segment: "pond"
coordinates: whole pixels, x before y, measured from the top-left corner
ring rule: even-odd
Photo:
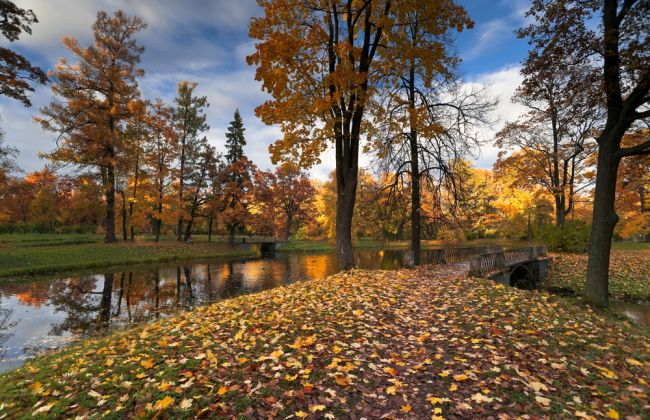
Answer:
[[[323,278],[338,272],[338,265],[335,253],[307,254],[288,254],[278,253],[273,257],[213,262],[195,262],[178,265],[162,265],[140,266],[129,271],[99,271],[95,274],[58,276],[48,279],[8,281],[0,283],[0,372],[21,366],[25,360],[44,350],[60,347],[74,340],[103,334],[111,330],[171,315],[180,310],[186,310],[223,299],[295,282]],[[403,266],[404,250],[374,250],[355,252],[356,267],[372,269],[395,269]],[[422,258],[426,261],[428,253],[424,252]]]
[[[194,262],[177,265],[155,264],[119,271],[103,270],[91,275],[59,275],[53,278],[0,282],[0,372],[20,367],[26,360],[45,350],[58,348],[78,339],[101,335],[112,330],[172,315],[177,312],[236,296],[301,281],[324,278],[339,271],[335,253],[301,254],[289,254],[279,253],[272,257],[248,259]],[[355,253],[356,267],[371,269],[398,269],[404,264],[404,250],[383,250],[359,251]],[[612,310],[627,317],[642,328],[650,325],[650,305],[612,302]],[[424,264],[435,259],[435,251],[423,251],[421,259]]]

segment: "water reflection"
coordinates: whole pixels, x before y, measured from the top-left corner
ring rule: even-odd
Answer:
[[[299,281],[323,278],[338,271],[335,253],[323,254],[279,254],[271,258],[182,265],[153,266],[136,271],[114,272],[43,280],[7,282],[0,284],[0,371],[20,366],[25,359],[45,349],[56,348],[80,337],[97,336],[113,329],[170,315],[179,310],[190,310],[194,307],[223,299]],[[356,252],[355,259],[358,268],[395,269],[403,264],[403,252],[398,250]]]

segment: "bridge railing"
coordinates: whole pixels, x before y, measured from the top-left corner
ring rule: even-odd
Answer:
[[[495,245],[493,246],[467,247],[457,248],[449,248],[437,250],[440,256],[441,263],[467,261],[471,256],[493,252],[503,251],[503,246],[499,245]]]
[[[525,247],[486,253],[470,257],[470,276],[481,277],[490,273],[506,269],[506,268],[522,262],[533,260],[539,257],[547,254],[547,248],[544,246],[536,246],[532,247]]]

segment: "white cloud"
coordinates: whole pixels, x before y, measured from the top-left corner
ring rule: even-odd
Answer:
[[[64,51],[59,38],[68,34],[78,38],[83,45],[90,41],[90,27],[98,9],[114,10],[121,7],[129,13],[141,15],[150,25],[139,39],[146,48],[142,61],[147,73],[140,83],[143,96],[150,99],[161,97],[171,103],[175,95],[176,83],[182,80],[199,82],[198,94],[207,96],[210,104],[207,114],[211,129],[207,134],[209,141],[222,151],[225,140],[225,132],[235,109],[239,108],[245,123],[247,138],[246,154],[262,169],[271,169],[268,146],[282,135],[277,126],[266,126],[254,114],[254,109],[268,98],[254,78],[254,69],[245,65],[245,57],[252,52],[254,43],[246,37],[248,21],[258,10],[254,1],[198,0],[180,2],[172,0],[147,1],[107,0],[80,1],[70,0],[25,0],[20,7],[34,8],[41,22],[33,27],[33,37],[25,36],[17,43],[47,59],[51,68]],[[42,131],[32,119],[38,112],[39,107],[47,105],[52,98],[49,87],[40,87],[32,98],[35,107],[26,109],[16,101],[0,97],[1,124],[6,134],[7,143],[20,149],[19,165],[27,171],[39,170],[47,162],[38,158],[38,153],[50,151],[54,146],[54,134]],[[500,121],[494,128],[482,130],[483,137],[490,140],[505,120],[513,120],[522,110],[522,106],[511,103],[510,99],[521,79],[518,67],[507,67],[498,71],[477,76],[468,82],[489,86],[489,91],[501,100],[492,118]],[[321,156],[322,163],[309,170],[312,177],[326,179],[335,166],[334,151],[331,147]],[[490,167],[496,158],[496,148],[486,145],[476,163],[479,167]],[[493,35],[487,34],[505,30],[502,24],[496,22],[489,24],[482,37],[486,46],[495,40]],[[369,165],[369,157],[361,155],[361,166]],[[513,7],[513,17],[517,9],[521,20],[521,8]],[[201,29],[208,31],[208,35],[199,33]]]

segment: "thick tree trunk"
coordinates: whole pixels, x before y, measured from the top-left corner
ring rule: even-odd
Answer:
[[[346,187],[342,189],[337,198],[336,231],[336,244],[339,267],[342,270],[349,270],[354,268],[352,237],[352,222],[355,200],[357,178],[350,176],[347,180]]]
[[[413,253],[413,261],[414,265],[420,265],[420,244],[421,240],[420,187],[419,159],[418,140],[418,134],[415,126],[416,122],[411,118],[409,138],[411,169],[411,250]],[[411,111],[415,109],[415,68],[412,62],[409,74],[408,94],[409,96],[409,108]]]
[[[611,245],[614,228],[618,221],[618,217],[615,211],[615,192],[618,167],[620,159],[616,155],[618,142],[613,139],[604,136],[599,143],[599,148],[596,183],[587,269],[587,280],[585,292],[587,300],[598,306],[608,306],[608,276]]]
[[[337,182],[338,191],[336,211],[336,244],[339,267],[342,270],[348,270],[354,268],[352,237],[352,222],[357,183],[357,176],[350,171],[342,176],[343,182]]]
[[[418,152],[417,133],[413,131],[410,135],[411,159],[411,230],[411,251],[413,252],[414,264],[419,266],[420,262],[421,232],[421,219],[420,208],[421,204],[419,167],[418,162]]]
[[[113,165],[109,164],[106,169],[106,185],[104,186],[105,192],[106,206],[107,204],[105,223],[105,242],[107,243],[116,242],[115,227],[115,170]]]
[[[209,217],[208,226],[208,242],[212,242],[213,221],[215,219],[211,216]]]

